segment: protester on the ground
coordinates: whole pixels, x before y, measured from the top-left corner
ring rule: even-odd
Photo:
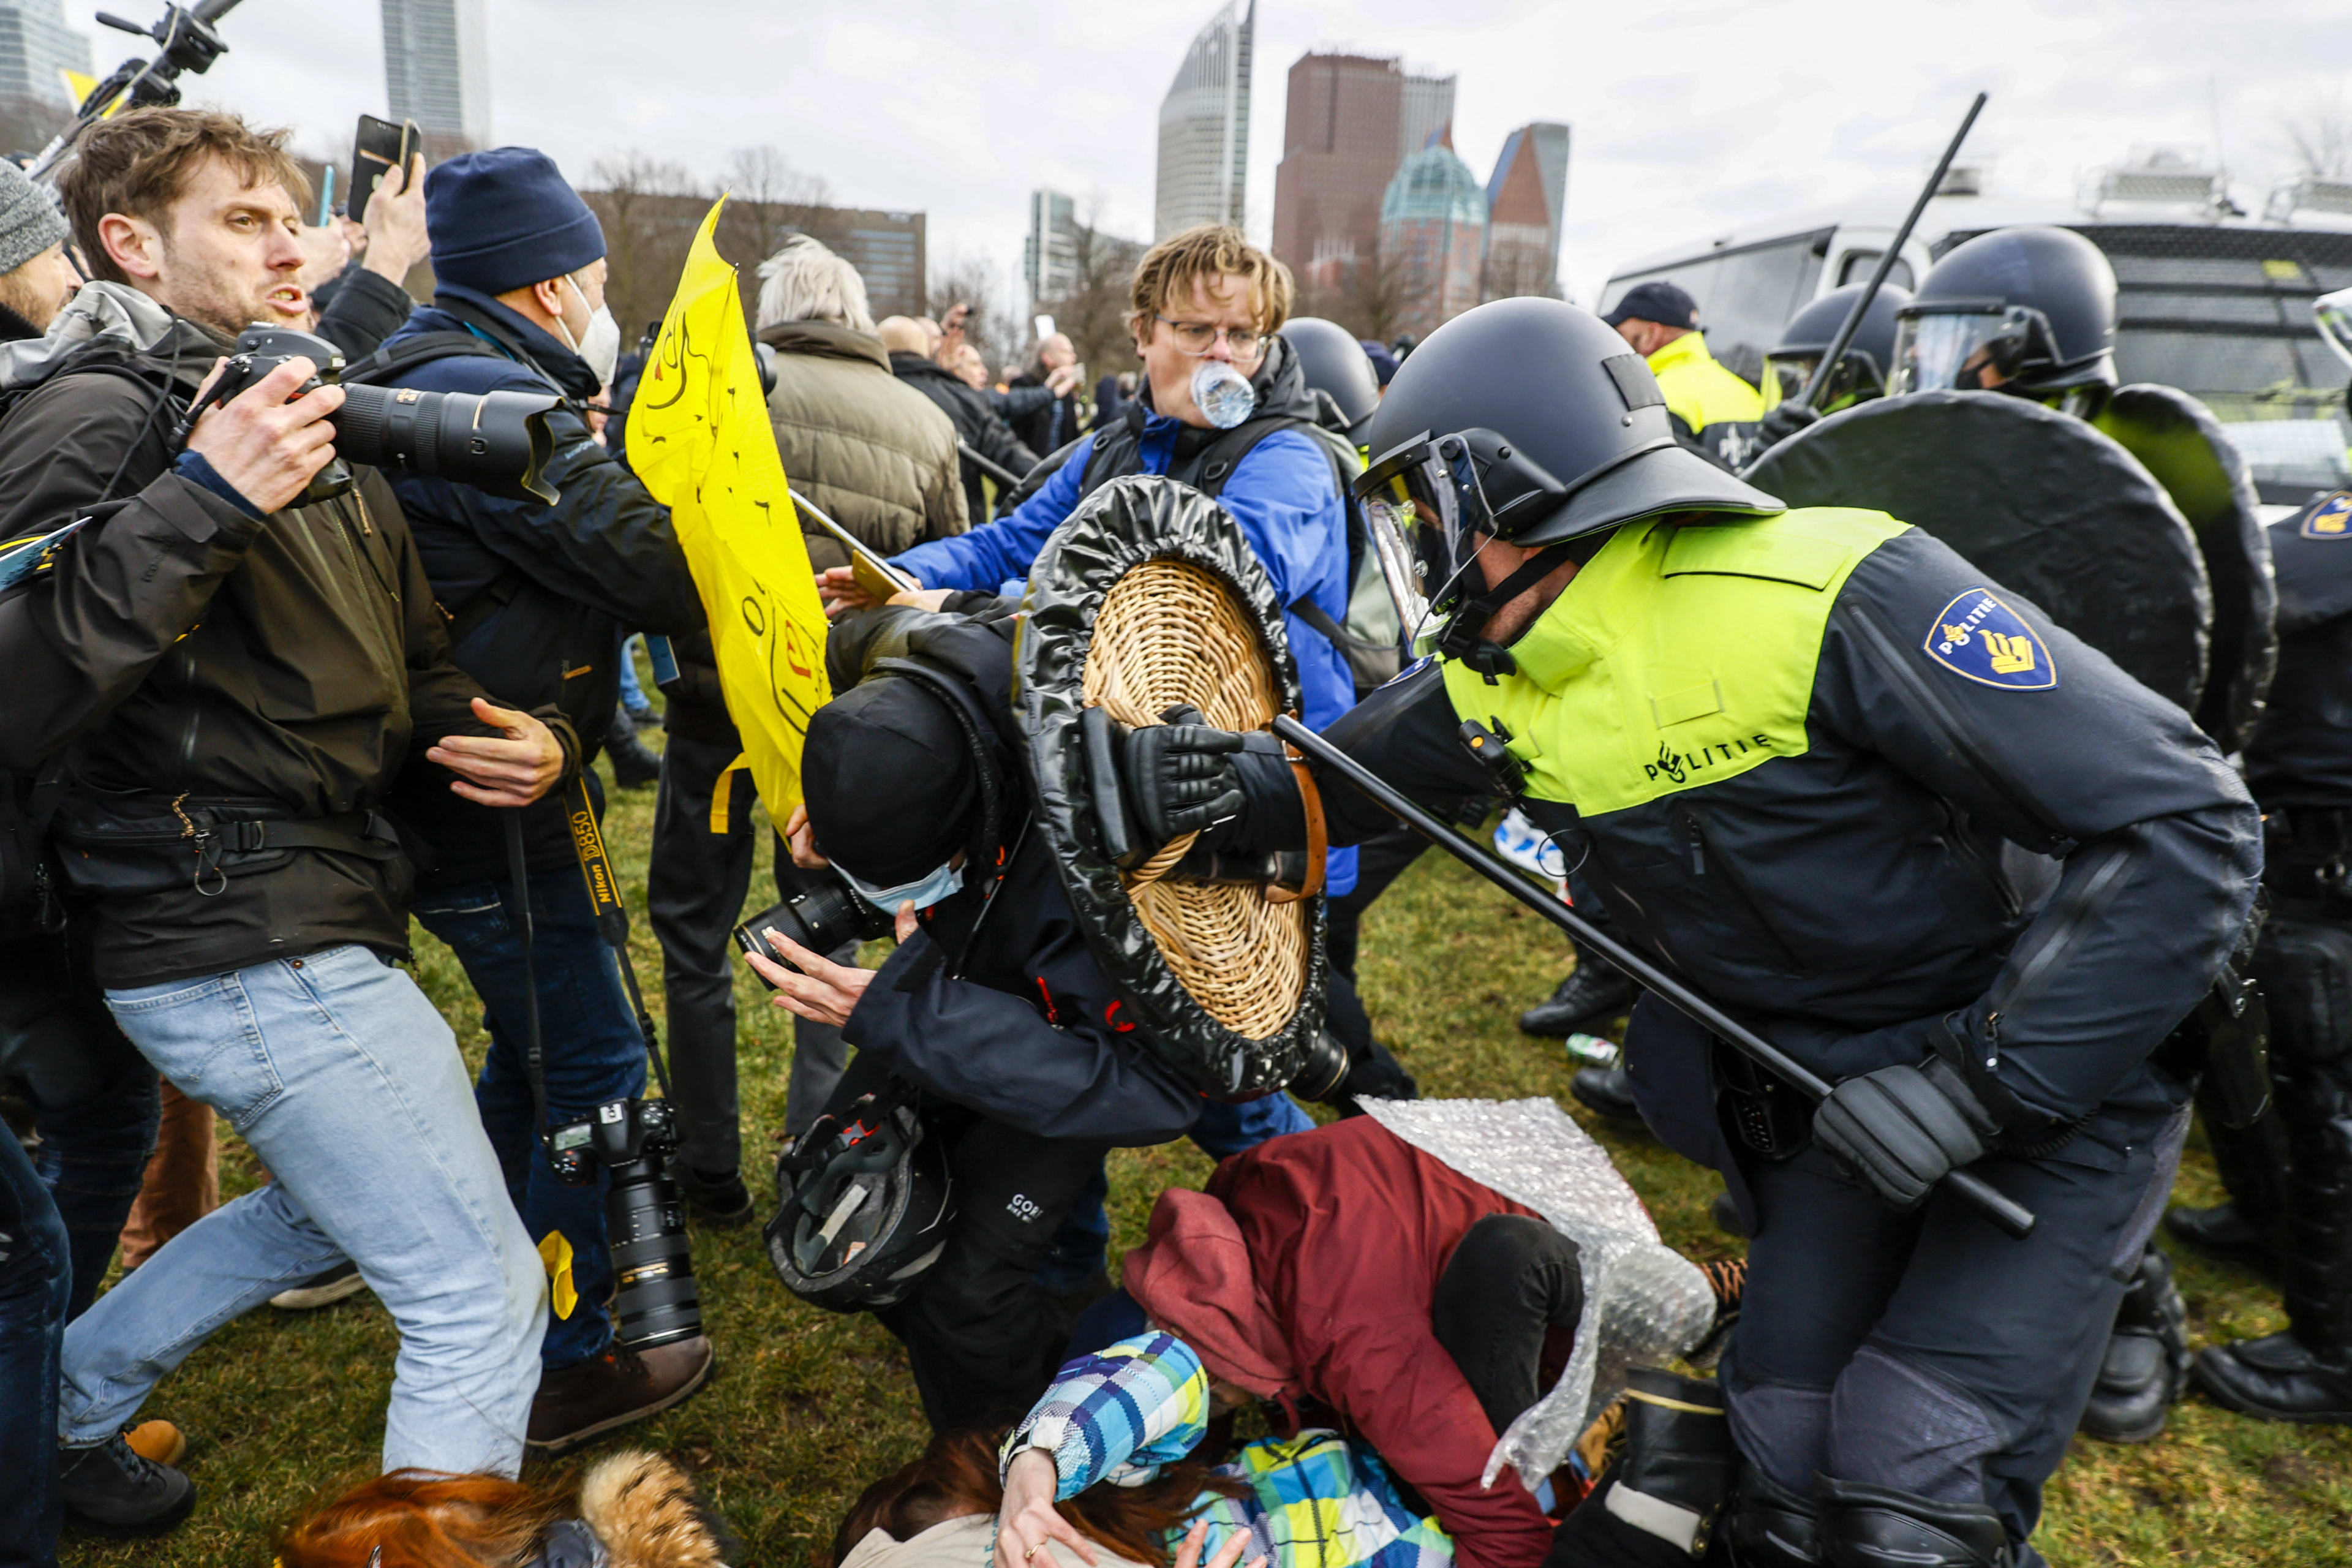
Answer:
[[[878,323],[877,333],[888,353],[892,373],[937,405],[949,417],[959,439],[989,461],[1017,475],[1026,475],[1037,461],[1037,454],[1022,443],[992,407],[986,395],[932,357],[937,331],[927,331],[922,321],[908,317],[890,317]],[[967,460],[961,465],[968,517],[976,523],[989,515],[980,467]]]
[[[520,819],[534,925],[528,954],[515,935],[506,821],[471,802],[404,776],[394,798],[405,826],[431,845],[435,864],[419,877],[416,919],[454,950],[485,1005],[491,1043],[476,1094],[516,1207],[555,1271],[568,1265],[572,1307],[550,1321],[529,1436],[534,1452],[556,1453],[688,1397],[710,1373],[712,1350],[701,1335],[636,1351],[617,1342],[606,1302],[615,1287],[604,1205],[607,1177],[576,1186],[559,1180],[541,1150],[529,1058],[527,988],[535,981],[549,1124],[561,1125],[645,1091],[647,1048],[613,951],[599,931],[569,817],[596,805],[593,773]],[[554,451],[541,470],[558,500],[510,500],[452,479],[404,475],[395,480],[459,667],[523,700],[557,704],[583,735],[603,736],[618,715],[617,648],[626,629],[687,636],[703,627],[703,608],[666,509],[604,449],[576,413],[550,415]],[[606,245],[598,220],[543,153],[507,146],[449,159],[425,179],[436,296],[385,344],[380,363],[400,386],[476,395],[506,389],[596,400],[615,373],[621,331],[603,302]]]
[[[726,1223],[750,1216],[751,1200],[741,1180],[731,931],[740,917],[760,846],[752,826],[754,795],[746,773],[726,772],[743,750],[724,702],[707,632],[672,641],[679,676],[667,687],[668,735],[647,880],[647,913],[663,950],[672,1064],[671,1097],[682,1129],[677,1173],[688,1199],[705,1217]],[[784,470],[795,490],[876,552],[888,553],[962,531],[968,526],[952,424],[925,396],[893,377],[856,268],[813,238],[797,236],[761,266],[758,340],[775,351],[769,413]],[[798,1017],[784,1120],[788,1135],[803,1133],[822,1110],[847,1059],[837,1026]],[[846,563],[846,548],[805,516],[803,541],[818,569]],[[814,885],[776,839],[774,873],[779,896],[791,897]],[[829,955],[846,963],[855,948]]]
[[[55,826],[92,971],[116,1020],[151,1064],[228,1118],[276,1178],[184,1231],[74,1322],[62,1351],[60,1484],[70,1512],[115,1531],[168,1527],[194,1504],[187,1476],[136,1456],[118,1435],[155,1382],[218,1328],[291,1281],[354,1258],[403,1333],[383,1447],[386,1466],[510,1471],[519,1465],[544,1307],[543,1277],[527,1235],[502,1202],[499,1163],[469,1101],[455,1039],[412,979],[388,961],[406,954],[408,863],[381,809],[395,771],[487,805],[522,805],[554,786],[577,755],[569,725],[495,705],[448,658],[444,627],[400,508],[373,474],[323,501],[300,499],[331,450],[338,387],[291,397],[315,367],[298,358],[197,423],[175,457],[172,432],[201,382],[251,321],[304,321],[308,304],[283,287],[303,260],[295,238],[303,179],[282,142],[222,113],[148,107],[90,127],[58,184],[78,248],[96,274],[72,311],[114,329],[91,353],[15,363],[14,403],[0,431],[0,538],[90,511],[101,539],[137,512],[102,513],[110,494],[181,506],[179,558],[200,545],[202,567],[146,575],[179,579],[184,636],[106,616],[58,625],[49,661],[72,672],[13,708],[5,742],[40,754],[70,744]]]
[[[1075,348],[1066,334],[1055,332],[1040,342],[1034,363],[1008,380],[1008,392],[1014,395],[1044,391],[1048,396],[1041,405],[1006,416],[1008,424],[1025,445],[1037,453],[1051,453],[1080,434],[1078,423],[1080,371]]]
[[[309,1512],[280,1533],[275,1546],[276,1568],[724,1568],[737,1550],[727,1526],[684,1470],[667,1458],[645,1452],[623,1452],[601,1458],[578,1478],[526,1484],[495,1474],[457,1475],[410,1470],[369,1479]]]

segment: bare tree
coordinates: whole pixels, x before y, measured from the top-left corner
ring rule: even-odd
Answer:
[[[824,178],[798,170],[778,148],[765,145],[733,150],[723,168],[719,185],[730,194],[728,207],[722,215],[717,237],[720,253],[748,271],[772,254],[788,236],[803,233],[838,251],[847,237],[846,226]],[[757,292],[747,281],[746,295]]]
[[[2339,102],[2315,107],[2283,121],[2282,128],[2298,174],[2320,179],[2341,179],[2352,174],[2352,118]]]
[[[1069,338],[1090,379],[1137,368],[1132,334],[1128,323],[1133,273],[1144,249],[1140,244],[1104,233],[1099,223],[1102,201],[1098,195],[1090,201],[1085,221],[1076,225],[1072,237],[1071,286],[1057,297],[1039,301],[1041,309],[1053,314],[1056,329]]]
[[[582,194],[604,227],[608,265],[605,300],[623,328],[625,342],[632,342],[646,323],[658,321],[667,310],[709,199],[690,172],[682,165],[632,153],[621,158],[599,160],[593,172],[597,187]]]
[[[1377,247],[1344,264],[1332,282],[1302,291],[1300,313],[1317,315],[1339,322],[1360,339],[1389,342],[1420,310],[1423,291],[1391,247]]]

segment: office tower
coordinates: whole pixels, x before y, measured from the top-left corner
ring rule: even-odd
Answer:
[[[1424,149],[1441,132],[1448,135],[1454,118],[1456,77],[1420,75],[1408,72],[1402,74],[1402,96],[1397,155],[1399,162]]]
[[[1288,72],[1283,154],[1276,174],[1273,249],[1306,289],[1335,287],[1360,258],[1370,258],[1377,245],[1381,199],[1398,164],[1404,78],[1395,59],[1311,52],[1298,59]]]
[[[1024,277],[1032,312],[1044,308],[1045,302],[1066,297],[1076,285],[1077,233],[1073,199],[1061,192],[1041,188],[1033,190],[1029,203],[1029,223],[1024,255]]]
[[[438,148],[488,146],[491,138],[484,0],[380,0],[390,119],[414,121]]]
[[[1485,298],[1493,299],[1523,295],[1559,296],[1559,247],[1570,140],[1570,126],[1537,121],[1510,132],[1486,187],[1487,218]]]
[[[824,231],[818,237],[858,271],[866,288],[871,312],[877,321],[891,315],[920,316],[927,313],[927,214],[877,209],[818,208],[809,214],[809,227]]]
[[[1442,128],[1427,147],[1404,160],[1389,184],[1381,206],[1379,243],[1382,260],[1396,279],[1398,328],[1420,337],[1480,301],[1486,211],[1486,193],[1451,145],[1450,128]]]
[[[1160,239],[1203,222],[1239,224],[1244,222],[1255,0],[1230,0],[1195,37],[1160,106],[1153,237]]]
[[[86,74],[91,73],[91,47],[89,38],[65,25],[61,0],[0,0],[0,101],[66,109],[76,108],[60,73],[61,68]]]

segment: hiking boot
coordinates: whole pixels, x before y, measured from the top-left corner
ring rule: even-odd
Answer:
[[[2242,1215],[2235,1204],[2227,1202],[2206,1208],[2172,1207],[2165,1216],[2166,1228],[2177,1238],[2210,1255],[2244,1263],[2267,1272],[2276,1273],[2280,1258],[2271,1236]]]
[[[1632,1091],[1630,1078],[1622,1066],[1609,1068],[1586,1068],[1579,1069],[1571,1079],[1570,1091],[1578,1100],[1607,1119],[1634,1126],[1645,1125]]]
[[[679,1164],[670,1172],[697,1221],[718,1228],[732,1228],[752,1218],[753,1204],[738,1171],[730,1171],[713,1177]]]
[[[354,1263],[346,1260],[271,1297],[268,1303],[274,1308],[289,1311],[315,1310],[343,1300],[365,1289],[366,1286]]]
[[[616,707],[614,719],[604,736],[604,750],[612,767],[614,782],[618,788],[633,790],[655,784],[660,773],[660,756],[638,739],[636,728],[629,720],[625,710]]]
[[[195,1503],[195,1489],[187,1476],[178,1469],[150,1461],[132,1449],[120,1434],[91,1447],[58,1450],[58,1481],[68,1525],[84,1532],[111,1537],[136,1537],[163,1533],[185,1521]]]
[[[1620,971],[1599,958],[1580,958],[1575,970],[1563,979],[1547,1001],[1521,1014],[1517,1026],[1521,1032],[1539,1037],[1563,1038],[1576,1032],[1591,1032],[1631,1011],[1634,999],[1634,984]]]
[[[1684,1355],[1694,1367],[1709,1368],[1718,1360],[1740,1315],[1748,1269],[1745,1258],[1707,1261],[1697,1265],[1716,1300],[1716,1316],[1706,1331]]]
[[[186,1437],[174,1424],[166,1420],[153,1419],[140,1424],[124,1432],[124,1440],[136,1454],[156,1465],[177,1467],[186,1456],[189,1445]]]
[[[2130,1287],[2119,1305],[2095,1386],[2078,1426],[2084,1435],[2111,1443],[2150,1442],[2164,1430],[2169,1407],[2184,1391],[2189,1362],[2185,1304],[2172,1279],[2168,1259],[2151,1247],[2144,1253]]]
[[[2308,1348],[2290,1331],[2210,1347],[2199,1353],[2194,1367],[2195,1380],[2209,1395],[2224,1407],[2265,1420],[2308,1424],[2352,1424],[2352,1354],[2322,1352]]]
[[[535,1458],[551,1458],[566,1454],[604,1433],[683,1403],[705,1384],[716,1362],[708,1339],[699,1335],[636,1352],[614,1342],[598,1356],[572,1366],[544,1371],[533,1404],[527,1434],[527,1451]]]

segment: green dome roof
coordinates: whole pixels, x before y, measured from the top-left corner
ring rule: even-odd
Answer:
[[[1381,208],[1381,224],[1420,220],[1440,220],[1484,227],[1486,216],[1486,192],[1475,174],[1452,148],[1442,143],[1428,146],[1404,160],[1387,187]]]

